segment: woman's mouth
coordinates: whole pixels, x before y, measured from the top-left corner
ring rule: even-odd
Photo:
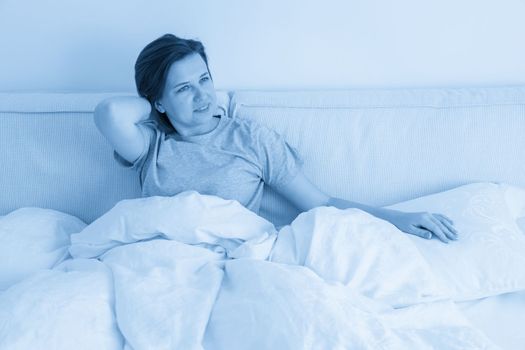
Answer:
[[[209,108],[209,104],[207,104],[205,105],[200,107],[194,110],[194,112],[201,113],[207,111]]]

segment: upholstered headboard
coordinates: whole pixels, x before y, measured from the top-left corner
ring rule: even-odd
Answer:
[[[308,177],[328,194],[374,205],[382,206],[440,191],[471,182],[505,182],[525,187],[525,87],[509,87],[444,89],[419,89],[281,92],[271,91],[264,92],[256,91],[236,92],[232,98],[230,108],[234,117],[251,118],[274,128],[299,150],[305,161],[304,170]],[[298,212],[271,191],[265,191],[261,214],[279,225],[290,221]]]
[[[130,93],[0,93],[0,163],[2,167],[0,206],[0,216],[20,207],[33,206],[55,209],[72,214],[89,223],[109,209],[117,202],[122,199],[140,196],[140,187],[136,173],[118,166],[113,159],[111,147],[99,132],[93,122],[93,111],[98,102],[113,95],[132,94]],[[219,105],[227,108],[229,100],[227,93],[219,93]]]
[[[385,205],[454,187],[468,182],[485,181],[506,182],[525,187],[525,87],[497,87],[493,88],[369,90],[333,91],[231,91],[231,102],[226,92],[219,92],[220,105],[230,109],[232,117],[253,118],[278,130],[301,153],[305,161],[304,172],[328,194],[376,205]],[[89,223],[122,199],[140,196],[138,178],[134,172],[120,168],[113,159],[110,146],[98,132],[92,120],[92,112],[97,103],[107,97],[123,93],[0,93],[0,159],[2,170],[0,216],[25,205],[56,209],[75,215]],[[298,213],[271,191],[265,191],[261,214],[278,225],[288,222]]]

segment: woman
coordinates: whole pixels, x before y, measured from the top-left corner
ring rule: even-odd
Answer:
[[[171,196],[186,190],[237,200],[249,209],[258,212],[264,184],[271,187],[304,212],[318,206],[334,206],[341,209],[357,208],[388,221],[407,233],[430,239],[434,235],[445,243],[457,239],[457,232],[451,220],[441,214],[419,213],[406,213],[389,209],[379,208],[328,196],[311,183],[301,171],[301,161],[297,153],[276,133],[251,121],[227,118],[218,109],[216,95],[204,48],[199,41],[183,39],[170,34],[166,34],[147,45],[140,54],[135,65],[135,79],[138,92],[141,97],[117,97],[100,102],[95,111],[95,122],[100,131],[113,146],[115,159],[123,165],[139,170],[143,196]]]

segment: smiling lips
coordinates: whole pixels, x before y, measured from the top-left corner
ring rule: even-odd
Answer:
[[[196,112],[204,112],[208,110],[209,106],[209,104],[207,104],[203,106],[194,110]]]

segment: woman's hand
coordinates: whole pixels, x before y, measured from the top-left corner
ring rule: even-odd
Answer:
[[[402,231],[411,234],[424,238],[429,239],[434,235],[443,242],[448,243],[452,240],[458,240],[458,233],[453,225],[453,221],[444,215],[440,214],[423,212],[413,213],[409,213],[397,211],[392,211],[385,219],[390,222]]]

